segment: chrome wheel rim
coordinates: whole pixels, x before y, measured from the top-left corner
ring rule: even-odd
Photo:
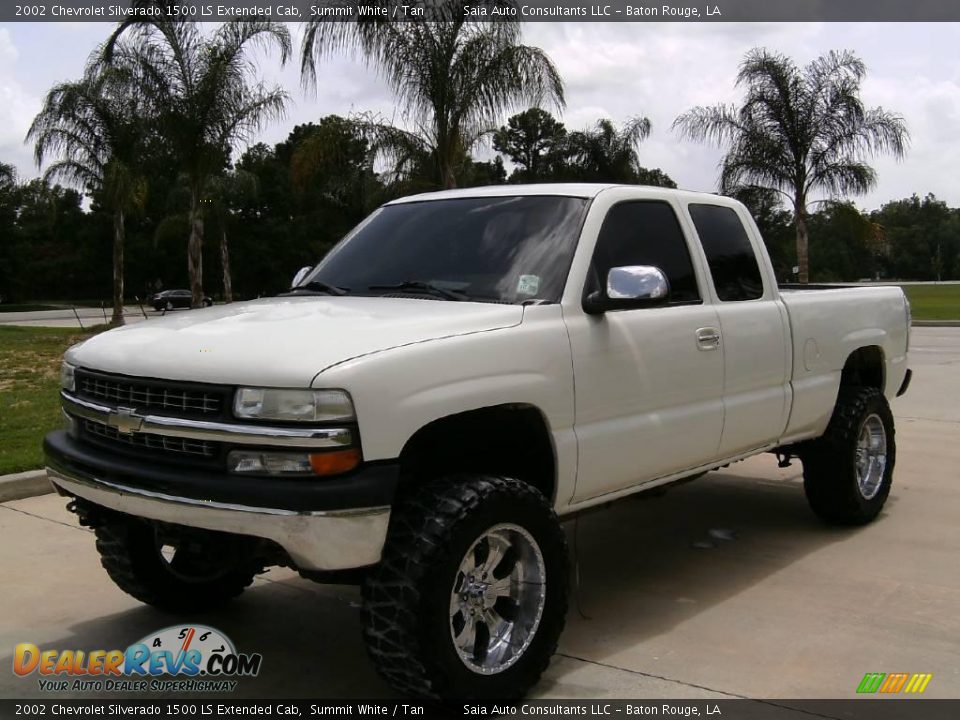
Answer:
[[[546,594],[546,569],[541,550],[532,536],[521,527],[511,524],[498,524],[488,529],[473,542],[461,561],[452,586],[449,613],[450,634],[458,655],[467,668],[479,674],[490,675],[504,671],[520,659],[534,638],[542,616]]]
[[[856,468],[858,485],[861,495],[866,499],[872,499],[878,492],[883,482],[887,460],[887,448],[885,428],[881,419],[877,414],[872,414],[865,419],[860,431],[856,451]]]

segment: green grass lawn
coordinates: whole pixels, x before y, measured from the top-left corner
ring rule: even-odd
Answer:
[[[960,285],[906,285],[902,286],[910,301],[914,320],[960,320]]]
[[[95,333],[98,329],[82,332],[70,329],[0,326],[0,475],[41,467],[43,463],[41,443],[45,433],[62,425],[58,395],[60,362],[64,351],[70,346]]]

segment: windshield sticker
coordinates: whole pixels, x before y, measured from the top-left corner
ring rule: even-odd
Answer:
[[[518,295],[534,296],[538,294],[540,285],[540,277],[537,275],[521,275],[518,282],[517,291]]]

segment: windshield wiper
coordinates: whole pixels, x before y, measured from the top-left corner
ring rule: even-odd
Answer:
[[[463,301],[469,299],[462,291],[445,288],[423,281],[404,281],[396,284],[382,284],[369,286],[367,290],[419,291],[437,295],[449,300]]]
[[[300,291],[310,291],[326,293],[326,294],[338,296],[346,295],[349,289],[336,286],[317,280],[310,281],[291,289],[286,294],[291,294]]]

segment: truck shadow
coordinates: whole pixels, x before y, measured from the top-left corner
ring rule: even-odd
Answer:
[[[642,655],[652,639],[756,585],[808,555],[859,532],[855,529],[834,530],[819,523],[808,508],[795,470],[780,472],[780,478],[732,472],[711,473],[694,483],[673,488],[661,497],[636,496],[566,524],[571,550],[579,564],[580,588],[571,592],[571,608],[559,653],[600,662],[628,650]],[[41,643],[46,649],[119,649],[172,624],[203,623],[219,629],[232,639],[239,652],[263,654],[263,665],[258,677],[241,679],[236,691],[219,697],[351,698],[392,697],[396,695],[376,674],[365,653],[360,633],[359,590],[348,586],[322,586],[301,579],[287,570],[272,570],[241,597],[222,610],[179,618],[142,606],[74,624],[68,636]],[[598,688],[580,688],[566,682],[557,662],[534,692],[594,696]],[[67,693],[56,697],[184,697],[184,693]],[[38,696],[35,676],[15,683],[13,695]],[[90,582],[109,583],[99,568],[90,567]],[[12,648],[7,648],[0,665],[12,665]],[[218,694],[193,694],[196,700]]]
[[[757,459],[721,472],[713,472],[692,483],[676,486],[661,496],[643,493],[615,504],[601,512],[586,514],[566,525],[572,560],[579,565],[579,582],[572,580],[570,610],[558,652],[564,656],[621,666],[641,663],[651,668],[655,653],[673,653],[672,643],[657,638],[746,591],[754,590],[785,568],[826,547],[849,540],[863,529],[826,527],[809,509],[803,490],[799,463],[788,470],[768,470],[769,459]],[[725,628],[722,621],[709,620],[710,639],[703,643],[737,647],[741,632],[749,631],[751,619],[742,614]],[[803,609],[803,600],[780,597],[783,605],[757,600],[758,618],[781,614],[783,624]],[[564,682],[564,676],[550,673],[537,689],[538,693],[560,692],[564,696],[595,696],[598,688],[579,688]],[[694,641],[683,650],[692,655],[703,654],[695,631],[684,631],[680,642]],[[773,581],[762,592],[783,592]],[[757,462],[765,463],[762,471],[752,474]],[[885,514],[897,498],[890,496]],[[727,611],[713,617],[729,617]]]

